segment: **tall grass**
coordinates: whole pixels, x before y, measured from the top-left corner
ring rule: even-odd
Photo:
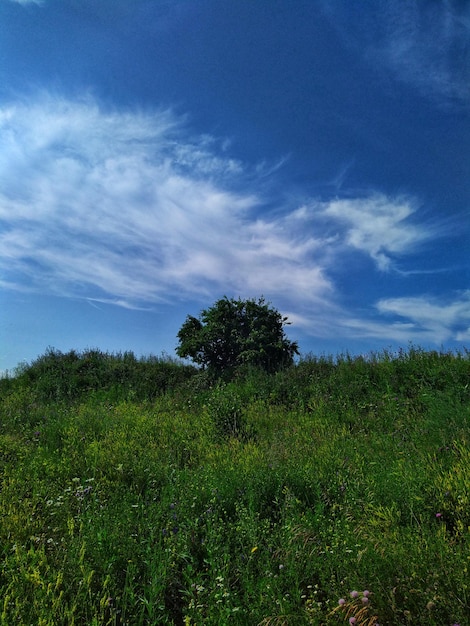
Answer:
[[[222,383],[208,379],[205,373],[166,359],[137,359],[132,355],[110,355],[94,351],[81,354],[50,351],[12,378],[0,381],[0,624],[82,625],[325,624],[438,625],[469,624],[470,446],[470,354],[429,352],[413,347],[395,354],[385,352],[364,357],[306,357],[290,369],[271,375],[249,369]]]

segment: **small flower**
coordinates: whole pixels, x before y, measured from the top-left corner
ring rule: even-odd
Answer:
[[[367,598],[370,594],[370,591],[368,590],[364,590],[363,592],[363,596]]]
[[[344,598],[340,598],[338,602],[339,605],[342,606],[346,604],[346,600]]]
[[[351,590],[350,597],[354,599],[358,597],[359,595],[359,593],[355,590],[353,590],[352,592]]]
[[[361,599],[362,603],[364,604],[368,604],[369,600],[370,599],[366,596],[363,596]]]
[[[437,513],[435,514],[436,518],[440,518],[442,517],[442,513]]]
[[[279,570],[283,570],[284,569],[284,565],[283,564],[279,564]]]
[[[349,620],[349,624],[353,625],[357,623],[357,621],[355,617],[350,617]]]

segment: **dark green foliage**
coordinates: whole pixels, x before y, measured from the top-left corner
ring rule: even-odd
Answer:
[[[210,416],[215,428],[216,435],[222,438],[229,437],[243,437],[245,434],[245,428],[243,416],[243,404],[242,399],[235,386],[231,385],[219,384],[213,391],[208,400],[208,408]]]
[[[152,356],[139,359],[131,352],[112,354],[93,349],[79,353],[73,350],[66,353],[51,348],[29,365],[22,365],[15,378],[7,379],[0,387],[0,393],[8,393],[15,389],[27,387],[40,401],[64,401],[75,400],[84,395],[92,393],[101,394],[111,401],[117,401],[126,399],[143,400],[151,400],[160,395],[174,389],[196,373],[196,368],[182,363],[167,356],[159,357]]]
[[[237,367],[231,382],[216,380],[207,372],[162,359],[137,359],[131,354],[112,356],[93,351],[82,354],[49,352],[0,386],[0,624],[91,625],[97,626],[152,625],[329,625],[347,623],[352,614],[360,624],[467,625],[470,612],[468,581],[470,526],[470,353],[436,353],[413,348],[394,354],[305,358],[275,374],[253,366]],[[363,605],[364,590],[370,590],[368,607]],[[349,595],[352,590],[360,592],[357,601]],[[344,611],[337,603],[345,597]]]
[[[268,305],[263,298],[256,300],[237,300],[224,297],[208,309],[202,311],[199,319],[189,315],[178,333],[179,345],[176,351],[181,358],[189,357],[196,363],[208,368],[217,375],[227,372],[244,365],[250,365],[259,367],[269,372],[274,372],[292,364],[294,355],[299,353],[297,344],[288,340],[283,329],[288,320],[277,311]]]

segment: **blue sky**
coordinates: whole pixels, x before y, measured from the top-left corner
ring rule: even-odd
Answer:
[[[0,0],[0,372],[32,360],[51,346],[61,350],[96,348],[111,351],[133,350],[137,354],[175,353],[176,335],[187,314],[195,315],[221,297],[263,297],[291,319],[288,335],[299,342],[302,353],[357,353],[417,345],[430,349],[470,347],[470,3],[460,1],[374,0],[17,0]]]

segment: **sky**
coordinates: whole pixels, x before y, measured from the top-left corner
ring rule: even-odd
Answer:
[[[264,298],[289,319],[288,337],[299,342],[301,354],[363,354],[420,345],[423,349],[463,350],[470,345],[470,3],[459,0],[0,0],[0,373],[32,361],[51,347],[61,351],[95,349],[111,352],[133,351],[137,355],[175,355],[178,331],[188,315],[196,315],[222,297]]]

